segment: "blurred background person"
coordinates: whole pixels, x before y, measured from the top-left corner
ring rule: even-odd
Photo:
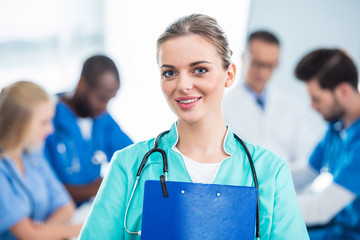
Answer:
[[[246,51],[242,54],[243,70],[243,81],[228,92],[225,97],[223,103],[225,118],[226,122],[233,128],[233,131],[246,140],[269,149],[274,152],[282,158],[290,165],[295,165],[297,160],[301,159],[306,160],[315,145],[317,139],[311,131],[306,118],[306,106],[289,93],[284,92],[270,84],[272,76],[279,63],[280,51],[280,43],[277,37],[273,33],[266,31],[257,31],[250,34],[248,39]]]
[[[19,81],[1,90],[0,97],[0,185],[1,192],[0,197],[0,239],[4,240],[11,239],[63,239],[77,236],[80,231],[81,225],[72,225],[68,223],[72,216],[74,209],[74,205],[66,190],[56,177],[48,163],[44,158],[42,144],[46,137],[53,129],[51,121],[54,113],[54,104],[47,93],[40,87],[33,83],[25,81]]]
[[[120,80],[118,70],[115,64],[109,57],[101,55],[96,55],[87,59],[84,63],[79,81],[74,91],[66,93],[58,94],[58,101],[56,105],[56,113],[53,121],[54,125],[54,133],[47,138],[45,147],[48,158],[53,168],[65,186],[76,203],[79,204],[88,200],[95,196],[103,178],[104,170],[115,151],[123,148],[133,143],[131,139],[123,132],[119,126],[107,111],[107,106],[109,101],[114,98],[120,86]]]
[[[296,77],[305,83],[311,99],[312,107],[320,113],[324,119],[329,122],[329,127],[323,139],[317,146],[309,159],[308,166],[293,172],[294,182],[298,192],[298,199],[306,223],[309,228],[309,234],[312,239],[360,239],[360,186],[358,182],[360,174],[360,96],[358,88],[358,71],[352,59],[343,51],[339,49],[319,49],[309,53],[300,60],[295,71]]]

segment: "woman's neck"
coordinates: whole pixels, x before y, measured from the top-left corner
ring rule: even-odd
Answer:
[[[225,136],[227,130],[225,122],[223,118],[219,118],[216,122],[207,122],[187,123],[180,120],[178,122],[178,128],[179,140],[177,144],[179,151],[188,157],[196,161],[206,163],[212,163],[221,161],[228,156],[225,152],[223,148],[223,144]]]
[[[18,150],[13,150],[11,151],[4,151],[3,155],[6,156],[8,156],[14,163],[18,168],[23,175],[24,173],[24,168],[22,158],[22,151]]]

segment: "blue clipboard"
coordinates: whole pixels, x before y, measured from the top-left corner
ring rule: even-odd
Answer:
[[[254,187],[191,183],[166,181],[169,196],[165,198],[163,194],[160,181],[148,180],[145,184],[141,238],[143,240],[194,240],[244,239],[254,239],[255,233],[255,225],[258,190]]]

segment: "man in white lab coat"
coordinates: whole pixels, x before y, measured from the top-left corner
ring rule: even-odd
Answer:
[[[306,160],[309,156],[320,136],[313,134],[309,126],[306,112],[309,108],[303,103],[289,93],[277,89],[269,84],[270,79],[278,64],[280,52],[280,44],[278,38],[272,33],[265,31],[256,31],[249,35],[246,52],[242,55],[243,71],[242,81],[226,93],[223,103],[225,118],[226,122],[230,125],[231,129],[246,141],[262,146],[271,150],[280,156],[290,165],[294,166],[300,163],[300,159]]]

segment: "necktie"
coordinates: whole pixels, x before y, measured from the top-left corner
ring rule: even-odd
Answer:
[[[258,97],[257,96],[256,101],[261,108],[263,111],[264,109],[264,103],[265,105],[263,98]]]

